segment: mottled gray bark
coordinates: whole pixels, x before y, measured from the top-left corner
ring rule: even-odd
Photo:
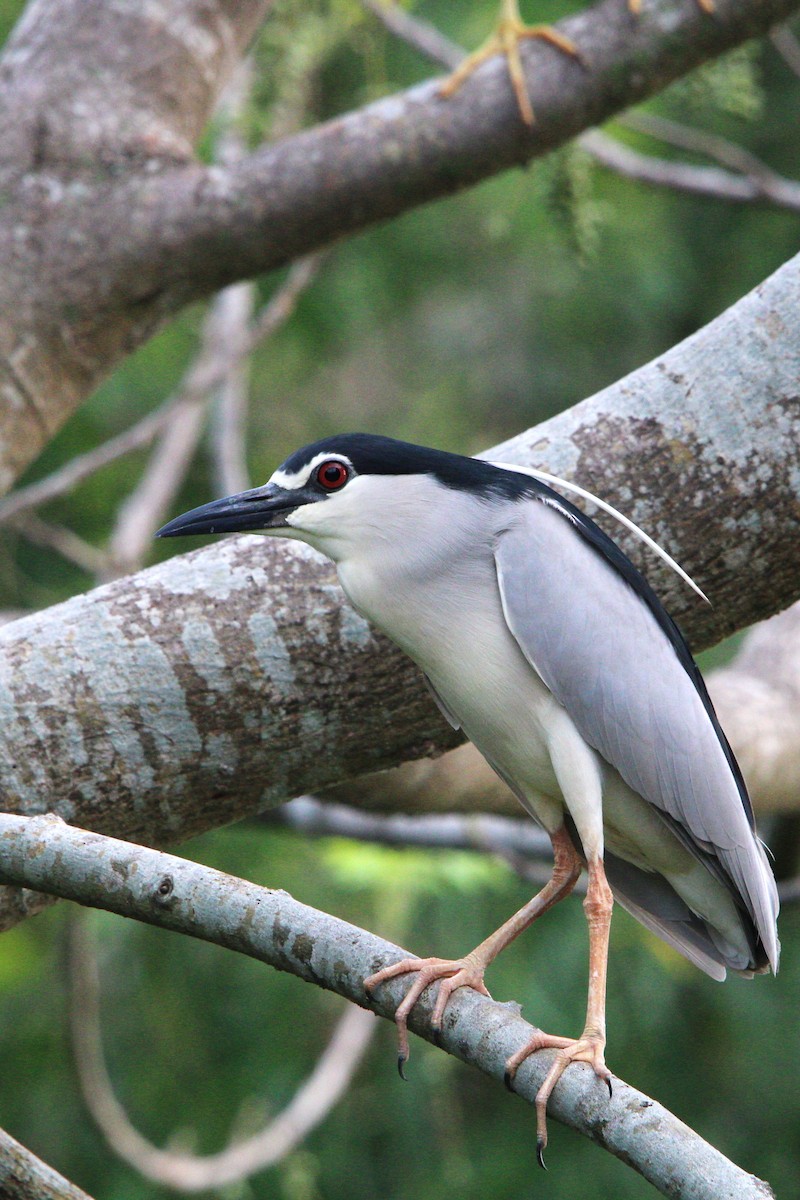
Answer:
[[[6,489],[107,372],[181,306],[235,280],[279,266],[324,244],[538,156],[671,82],[699,64],[760,33],[797,10],[799,0],[718,0],[712,17],[691,0],[649,0],[637,19],[617,0],[610,0],[561,23],[580,48],[585,65],[532,41],[521,48],[538,122],[530,129],[520,121],[503,62],[495,59],[446,103],[433,81],[258,151],[229,167],[205,167],[192,154],[214,99],[269,5],[267,0],[119,0],[32,0],[0,63],[0,306],[5,318],[0,328],[0,488]]]
[[[93,1200],[90,1196],[71,1183],[39,1159],[2,1129],[0,1129],[0,1200]]]
[[[265,889],[198,864],[69,827],[51,817],[30,820],[0,814],[0,880],[49,891],[57,895],[209,941],[256,958],[391,1018],[408,985],[402,978],[380,988],[376,998],[365,998],[363,978],[406,954],[400,948],[343,921],[303,905],[284,892]],[[612,1098],[590,1069],[574,1066],[566,1071],[550,1102],[550,1114],[625,1161],[665,1195],[681,1200],[765,1200],[772,1195],[768,1185],[738,1168],[662,1106],[615,1077]],[[412,1011],[410,1025],[416,1033],[500,1081],[506,1060],[535,1032],[520,1016],[518,1005],[498,1003],[462,989],[449,1002],[440,1036],[429,1028],[431,1009],[427,992]],[[515,1078],[514,1091],[531,1104],[551,1063],[553,1052],[540,1052],[528,1059]]]
[[[451,747],[456,739],[427,696],[415,667],[344,604],[331,566],[300,545],[256,537],[224,540],[0,629],[0,792],[4,809],[30,814],[54,810],[76,823],[153,844],[167,844],[307,791]],[[716,605],[711,610],[651,558],[647,570],[699,648],[784,607],[800,594],[796,541],[800,480],[800,407],[796,392],[800,369],[800,256],[703,331],[624,381],[500,449],[499,454],[554,469],[607,496],[658,537],[708,592]]]

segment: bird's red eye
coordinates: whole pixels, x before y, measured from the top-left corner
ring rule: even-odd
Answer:
[[[346,482],[349,476],[348,470],[345,464],[337,460],[330,460],[320,465],[316,475],[318,483],[327,491],[333,491],[342,487]]]

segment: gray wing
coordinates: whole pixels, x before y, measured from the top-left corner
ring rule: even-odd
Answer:
[[[573,720],[583,738],[609,762],[632,789],[656,807],[679,838],[714,874],[723,879],[750,915],[773,968],[777,963],[777,891],[765,854],[752,829],[739,784],[740,777],[702,685],[689,670],[695,666],[676,629],[633,566],[596,526],[554,495],[520,504],[512,521],[496,538],[495,559],[505,619],[522,652]]]

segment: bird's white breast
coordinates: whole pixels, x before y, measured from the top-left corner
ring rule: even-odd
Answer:
[[[450,492],[431,481],[431,496],[421,505],[418,490],[414,497],[415,521],[409,525],[401,494],[373,532],[360,525],[361,536],[344,547],[338,525],[337,568],[343,588],[356,608],[391,637],[422,668],[467,735],[526,798],[543,794],[552,801],[536,800],[536,813],[551,829],[560,825],[562,804],[548,749],[548,729],[557,710],[563,718],[563,711],[522,654],[504,619],[492,551],[492,523],[482,500]],[[399,528],[392,529],[392,515]]]

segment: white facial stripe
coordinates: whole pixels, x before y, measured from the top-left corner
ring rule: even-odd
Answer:
[[[308,482],[313,472],[324,462],[333,460],[341,462],[352,470],[352,463],[344,454],[328,453],[318,453],[309,463],[305,465],[297,472],[286,472],[280,469],[276,470],[270,478],[268,482],[287,490],[295,490],[304,487]]]

